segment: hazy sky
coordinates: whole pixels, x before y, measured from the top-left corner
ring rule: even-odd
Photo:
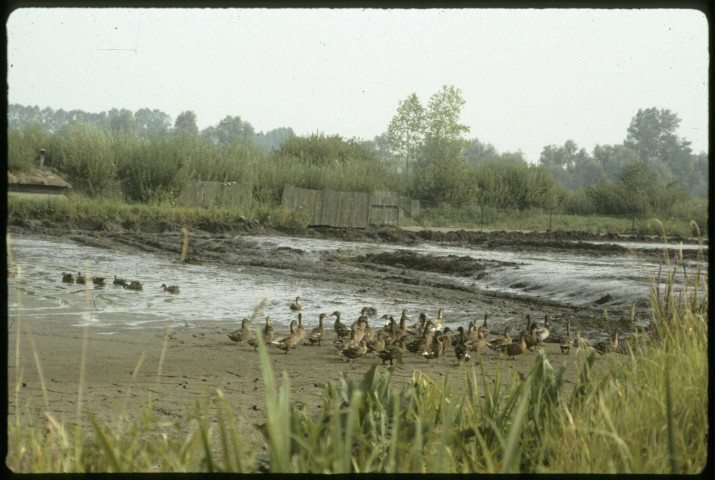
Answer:
[[[175,118],[183,110],[194,110],[201,130],[230,114],[249,121],[257,131],[290,126],[300,135],[317,131],[369,139],[385,131],[400,102],[414,91],[424,103],[445,84],[460,88],[466,101],[461,120],[472,129],[466,137],[493,144],[500,152],[522,150],[529,161],[536,162],[543,147],[572,139],[590,152],[596,144],[622,143],[630,121],[639,108],[668,108],[682,118],[679,134],[691,141],[694,152],[707,151],[708,125],[708,27],[705,15],[695,10],[443,10],[147,9],[19,9],[7,21],[9,103],[99,112],[113,108],[158,108]]]

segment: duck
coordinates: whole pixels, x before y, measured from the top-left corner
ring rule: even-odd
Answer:
[[[576,347],[576,354],[582,348],[586,349],[587,350],[591,349],[590,341],[583,337],[581,335],[580,328],[577,332]]]
[[[119,285],[123,286],[127,284],[127,280],[123,278],[118,278],[115,274],[114,278],[113,285]]]
[[[417,355],[421,354],[431,346],[433,338],[433,333],[429,329],[425,329],[421,338],[418,338],[405,345],[406,349],[417,354]]]
[[[438,314],[437,318],[433,323],[436,329],[440,330],[443,326],[443,320],[444,308],[440,308],[438,312]]]
[[[562,337],[560,344],[560,348],[562,353],[569,354],[570,352],[570,348],[573,346],[574,340],[571,335],[570,328],[570,321],[567,321],[566,328],[566,335]]]
[[[512,343],[512,340],[509,334],[512,330],[513,327],[507,326],[504,332],[504,336],[501,338],[495,339],[491,341],[486,343],[486,344],[490,349],[495,350],[499,349],[503,346]]]
[[[261,333],[261,337],[263,341],[264,345],[271,343],[273,336],[274,330],[270,323],[270,318],[268,315],[266,318],[266,323]],[[251,346],[254,347],[254,351],[256,351],[258,347],[258,342],[257,337],[253,337],[246,342]]]
[[[485,338],[489,335],[488,319],[490,315],[489,313],[485,313],[484,316],[483,324],[478,328],[478,331],[483,332],[483,337]]]
[[[424,330],[427,319],[426,314],[420,313],[419,317],[418,322],[415,323],[406,327],[406,333],[413,334],[419,336],[421,336]]]
[[[378,314],[378,312],[376,308],[374,307],[366,307],[364,308],[366,316],[377,316]]]
[[[550,321],[549,323],[550,318],[548,314],[544,316],[545,318],[543,326],[537,326],[534,332],[539,338],[539,343],[543,343],[546,338],[548,338],[550,334]]]
[[[444,350],[444,346],[443,339],[442,335],[436,335],[432,346],[421,353],[427,359],[429,364],[431,359],[438,359],[442,354]]]
[[[394,344],[387,348],[383,350],[378,351],[377,356],[382,359],[383,366],[389,359],[390,365],[393,365],[393,360],[400,360],[403,356],[405,352],[404,339],[400,339],[397,344]]]
[[[295,298],[295,302],[290,305],[290,309],[294,311],[300,310],[302,309],[302,305],[300,305],[299,301],[303,299],[299,296]]]
[[[374,357],[377,357],[377,352],[386,348],[385,338],[378,335],[378,338],[371,339],[366,341],[366,345],[369,351],[372,352]]]
[[[248,327],[249,319],[243,318],[241,326],[242,328],[226,334],[233,342],[239,343],[249,338],[250,334],[250,331]]]
[[[509,359],[509,356],[513,361],[516,355],[523,354],[526,350],[525,336],[522,332],[519,342],[514,342],[507,344],[502,345],[500,348],[506,355]]]
[[[396,337],[398,340],[404,336],[407,332],[407,327],[406,322],[408,317],[408,313],[409,313],[406,309],[402,309],[402,313],[398,327],[396,331]]]
[[[357,346],[351,346],[346,348],[341,351],[341,357],[345,357],[352,363],[354,363],[354,359],[358,357],[364,356],[367,352],[366,340],[361,340]]]
[[[137,281],[133,280],[128,284],[125,284],[124,287],[126,289],[135,290],[139,291],[143,290],[143,287],[141,283]]]
[[[383,330],[389,333],[393,333],[393,326],[397,326],[393,317],[387,314],[386,314],[381,317],[386,323],[383,327]]]
[[[366,341],[372,339],[375,335],[375,331],[369,325],[368,320],[366,317],[363,323],[364,335],[364,339],[365,337]]]
[[[457,343],[454,347],[455,355],[457,359],[457,364],[458,366],[463,359],[466,363],[471,357],[467,348],[464,342],[465,339],[464,334],[464,330],[461,325],[458,329],[459,334],[457,338]]]
[[[616,351],[618,347],[618,332],[617,330],[612,338],[609,334],[609,337],[608,341],[600,342],[593,347],[596,352],[602,355],[608,353],[612,353]]]
[[[176,294],[180,293],[180,289],[179,286],[168,286],[165,284],[161,284],[163,285],[159,288],[162,288],[164,292],[173,293],[171,294]]]
[[[475,324],[475,323],[470,321],[469,325],[468,326],[467,331],[465,334],[465,342],[471,341],[477,338],[478,334],[478,330]]]
[[[540,343],[538,335],[535,333],[538,326],[536,323],[532,323],[529,325],[529,329],[528,333],[525,333],[525,342],[527,346],[527,349],[531,350]],[[521,331],[519,335],[525,332]]]
[[[76,283],[81,284],[85,284],[86,282],[86,278],[87,277],[83,276],[79,271],[76,277]]]
[[[302,323],[302,313],[298,313],[298,322],[297,327],[295,333],[299,338],[298,339],[299,341],[305,338],[307,332],[306,332],[305,328]]]
[[[73,274],[69,273],[62,272],[62,282],[67,283],[75,283],[74,277]]]
[[[444,346],[445,350],[453,345],[453,341],[455,340],[455,336],[453,331],[448,327],[445,327],[442,332],[442,334],[444,338]]]
[[[478,335],[476,339],[464,343],[464,346],[470,351],[478,351],[486,345],[486,339],[484,336],[483,331],[478,331],[477,335]]]
[[[365,320],[367,320],[367,315],[366,317],[365,312],[367,307],[363,307],[361,310],[360,315],[357,320],[353,322],[350,326],[350,328],[354,328],[357,324]]]
[[[334,324],[334,328],[338,338],[347,337],[350,333],[351,330],[346,325],[341,323],[340,316],[340,311],[336,311],[330,316],[337,316]]]
[[[528,346],[528,337],[532,334],[531,325],[531,318],[530,314],[526,314],[526,325],[525,329],[518,333],[518,335],[522,335],[520,334],[523,333],[526,335],[526,341]]]
[[[292,320],[290,324],[290,334],[286,335],[279,339],[271,342],[273,344],[279,349],[284,350],[284,353],[288,354],[288,350],[296,348],[299,341],[298,335],[296,333],[297,327],[296,329],[297,323],[295,320]]]
[[[92,279],[93,284],[97,286],[102,286],[106,285],[106,282],[105,277],[99,276],[93,276]]]
[[[333,343],[338,350],[340,351],[347,347],[354,346],[358,345],[358,340],[357,342],[355,337],[357,329],[354,329],[350,331],[349,337],[336,339]]]
[[[328,316],[324,313],[321,313],[319,317],[319,325],[311,330],[311,334],[307,337],[311,345],[318,344],[319,347],[325,334],[324,324],[323,326],[324,319]]]

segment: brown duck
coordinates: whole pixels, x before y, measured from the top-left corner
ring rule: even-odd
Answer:
[[[336,317],[334,325],[334,329],[338,338],[341,338],[349,336],[351,331],[349,327],[342,323],[341,322],[340,311],[336,311],[331,315]]]
[[[288,350],[293,349],[297,346],[299,340],[297,332],[297,322],[293,319],[290,324],[290,334],[287,335],[278,340],[270,342],[273,344],[279,349],[283,350],[287,354]]]
[[[502,346],[513,343],[509,334],[512,330],[511,326],[506,326],[504,333],[504,337],[496,339],[486,343],[489,348],[493,350],[501,349]]]
[[[127,284],[127,280],[123,278],[118,278],[115,274],[114,278],[113,285],[118,285],[123,286]]]
[[[397,343],[390,346],[383,350],[377,352],[377,356],[382,359],[383,366],[389,359],[391,365],[393,364],[393,360],[401,359],[405,352],[404,340],[400,339]]]
[[[601,342],[597,344],[593,347],[599,354],[604,355],[602,354],[612,353],[616,351],[618,347],[618,332],[616,331],[613,337],[609,337],[608,341]]]
[[[477,335],[478,335],[476,339],[469,341],[464,344],[467,349],[471,351],[478,351],[486,345],[486,339],[483,334],[483,331],[478,331]]]
[[[74,283],[75,281],[73,275],[74,274],[62,272],[62,282],[67,283]]]
[[[525,334],[521,333],[519,342],[514,342],[507,344],[501,346],[500,349],[505,352],[505,353],[508,358],[515,359],[515,356],[522,354],[526,351]]]
[[[571,322],[567,321],[566,328],[566,335],[562,337],[560,344],[560,348],[563,353],[568,354],[570,353],[570,349],[573,345],[574,341],[573,337],[571,336],[570,327],[570,323]]]
[[[341,351],[341,356],[347,358],[350,362],[354,363],[355,358],[363,356],[367,353],[367,348],[366,343],[363,339],[357,346],[351,346],[346,348]]]
[[[166,284],[162,284],[161,289],[165,292],[176,294],[180,293],[180,289],[179,286],[167,286]]]
[[[129,284],[125,284],[123,288],[133,290],[139,291],[143,290],[143,287],[141,283],[137,281],[132,280]]]
[[[250,335],[250,331],[248,327],[249,320],[245,317],[242,321],[242,328],[226,334],[233,342],[239,343],[243,341],[248,339]]]
[[[485,338],[488,336],[489,332],[488,319],[490,315],[489,313],[485,313],[484,316],[483,324],[478,328],[478,332],[476,333],[482,332],[483,337]]]
[[[290,305],[290,309],[295,311],[303,309],[302,308],[302,304],[301,306],[299,302],[303,299],[299,296],[295,298],[295,302]]]
[[[428,361],[429,364],[431,359],[438,359],[442,354],[444,350],[444,347],[442,335],[436,335],[433,343],[430,348],[426,349],[422,354]]]
[[[324,319],[328,316],[324,313],[321,313],[319,317],[319,325],[311,330],[311,334],[307,337],[311,345],[318,344],[319,347],[325,334],[324,324],[323,326]]]

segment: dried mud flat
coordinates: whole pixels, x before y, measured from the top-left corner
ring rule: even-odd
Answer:
[[[309,254],[295,248],[266,245],[245,238],[252,235],[291,236],[406,245],[427,242],[505,249],[577,251],[591,255],[623,254],[626,248],[615,245],[589,244],[582,241],[606,238],[580,233],[531,234],[499,232],[410,232],[394,229],[343,230],[337,229],[269,228],[245,222],[237,224],[204,224],[192,226],[187,262],[243,267],[247,270],[315,283],[339,283],[343,288],[358,291],[366,298],[383,293],[387,285],[402,296],[417,298],[434,306],[433,316],[438,309],[475,311],[474,317],[458,320],[463,324],[486,311],[500,310],[521,318],[528,312],[540,320],[546,312],[555,318],[570,317],[574,330],[583,327],[586,332],[603,329],[600,306],[574,307],[539,298],[524,298],[481,291],[430,274],[447,272],[459,277],[478,276],[500,262],[478,262],[468,257],[435,257],[406,252],[357,255],[341,249]],[[105,336],[91,335],[86,350],[83,398],[87,409],[108,423],[116,414],[115,400],[135,416],[143,399],[152,398],[154,412],[161,421],[188,418],[202,393],[220,389],[247,423],[245,433],[251,441],[259,442],[257,431],[250,425],[262,422],[265,408],[264,389],[258,354],[250,346],[233,344],[226,336],[228,329],[214,326],[175,327],[165,332],[155,330],[127,331]],[[82,353],[82,328],[61,329],[40,323],[33,326],[34,350],[23,327],[18,343],[16,318],[8,321],[8,394],[10,416],[27,402],[40,419],[46,406],[33,352],[37,353],[43,371],[49,411],[71,424],[75,420]],[[82,244],[125,252],[147,252],[176,262],[181,252],[181,226],[165,222],[125,223],[82,221],[62,224],[10,219],[7,233],[53,238],[61,237]],[[292,398],[314,409],[320,408],[324,383],[338,381],[342,372],[350,379],[359,379],[376,360],[370,356],[356,360],[354,364],[343,363],[330,341],[336,335],[331,330],[322,347],[301,346],[287,354],[268,348],[275,373],[286,372],[291,382]],[[436,380],[450,378],[454,392],[464,389],[464,369],[457,368],[453,350],[448,350],[445,359],[432,363],[408,353],[392,379],[396,389],[411,379],[415,370],[423,371]],[[527,373],[537,354],[530,351],[510,361],[486,349],[481,358],[489,382],[493,381],[498,370],[504,384],[512,381],[515,370]],[[584,353],[563,355],[557,344],[549,343],[543,348],[554,368],[564,365],[567,388],[574,385]],[[611,323],[627,333],[631,328],[630,319],[613,317]],[[559,326],[551,336],[556,340],[563,331]],[[24,308],[32,308],[32,298],[26,298]],[[357,311],[345,315],[352,322]],[[308,330],[316,320],[310,319]],[[157,376],[161,360],[161,376]]]

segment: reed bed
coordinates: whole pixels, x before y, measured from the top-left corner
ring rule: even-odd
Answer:
[[[440,382],[416,370],[410,382],[398,390],[390,383],[395,367],[372,366],[358,382],[343,377],[337,384],[326,384],[318,413],[291,399],[290,380],[284,373],[277,382],[264,344],[259,345],[266,396],[265,420],[259,427],[265,443],[262,451],[245,443],[243,433],[247,427],[237,407],[230,404],[220,390],[208,392],[196,402],[192,417],[163,424],[154,416],[151,401],[145,400],[139,415],[130,415],[118,403],[116,420],[102,425],[89,411],[90,431],[58,421],[47,406],[46,422],[33,422],[28,405],[14,413],[16,422],[8,424],[8,467],[15,472],[199,472],[346,473],[661,473],[690,474],[702,472],[707,460],[708,434],[708,296],[706,280],[698,270],[690,272],[665,257],[665,289],[654,287],[651,293],[652,315],[650,328],[629,337],[626,354],[608,354],[597,360],[594,352],[584,355],[577,384],[567,392],[560,369],[555,370],[541,351],[528,375],[513,371],[509,388],[489,379],[478,366],[463,367]],[[466,383],[462,394],[453,393],[455,382]]]

